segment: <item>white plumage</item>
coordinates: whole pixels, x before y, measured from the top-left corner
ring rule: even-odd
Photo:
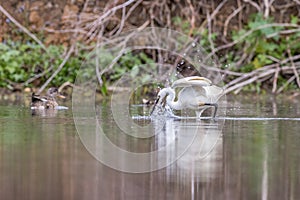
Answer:
[[[218,99],[223,95],[223,89],[217,86],[212,84],[210,80],[206,78],[197,76],[190,76],[192,77],[187,77],[177,80],[173,83],[171,87],[164,88],[158,93],[156,102],[151,113],[153,112],[157,104],[164,105],[162,104],[167,103],[169,107],[176,110],[189,109],[196,110],[198,116],[200,117],[202,113],[206,108],[211,107],[215,108],[213,117],[215,117],[217,110],[218,105],[217,104]],[[177,96],[177,101],[175,101],[176,95],[175,88],[183,88],[179,92]]]

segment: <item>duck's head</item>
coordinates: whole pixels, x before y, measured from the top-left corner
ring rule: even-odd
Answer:
[[[52,98],[59,97],[64,99],[66,97],[64,96],[59,93],[57,88],[53,87],[52,87],[50,88],[49,88],[47,92],[47,96],[52,97]]]

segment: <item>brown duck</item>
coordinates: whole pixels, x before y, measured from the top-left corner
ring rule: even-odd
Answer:
[[[63,95],[59,94],[58,89],[53,87],[49,88],[46,95],[44,96],[37,95],[34,93],[32,94],[31,101],[31,109],[55,109],[58,105],[58,104],[55,98],[57,97],[64,98],[65,98]]]

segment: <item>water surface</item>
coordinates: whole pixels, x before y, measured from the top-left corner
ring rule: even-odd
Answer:
[[[13,103],[1,102],[0,111],[0,199],[114,199],[212,199],[300,199],[300,171],[300,123],[296,120],[282,120],[278,118],[296,118],[300,116],[300,108],[298,100],[263,98],[265,99],[241,98],[235,98],[228,100],[226,117],[235,119],[225,119],[220,131],[217,122],[208,120],[186,120],[170,119],[166,120],[162,134],[153,136],[149,139],[140,139],[129,136],[117,134],[121,131],[113,120],[109,111],[109,104],[99,104],[100,110],[103,114],[101,120],[104,132],[113,143],[131,152],[150,152],[175,141],[180,146],[181,142],[192,140],[196,129],[196,138],[190,148],[180,155],[178,160],[164,168],[148,173],[126,173],[108,167],[100,162],[86,149],[77,133],[74,123],[72,109],[48,113],[37,113],[33,115],[23,102]],[[177,156],[171,152],[164,152],[163,156]],[[142,126],[153,122],[145,121],[138,122]],[[239,118],[256,118],[256,120],[239,120]],[[122,165],[128,164],[126,160],[121,160]],[[275,118],[270,121],[263,118]],[[142,163],[130,163],[134,166]]]

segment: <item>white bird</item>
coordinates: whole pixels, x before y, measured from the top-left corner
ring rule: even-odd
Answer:
[[[150,114],[151,115],[155,109],[156,105],[158,104],[162,105],[166,103],[171,108],[177,110],[187,109],[191,109],[196,110],[198,116],[200,117],[203,111],[209,107],[214,107],[214,112],[213,117],[215,117],[217,112],[218,107],[217,100],[221,97],[223,93],[223,89],[217,86],[212,84],[211,80],[203,77],[197,76],[190,76],[192,77],[187,77],[177,80],[173,83],[171,87],[164,88],[158,93],[156,101]],[[175,101],[176,93],[175,88],[181,87],[184,88],[180,90],[177,97],[177,101]]]

